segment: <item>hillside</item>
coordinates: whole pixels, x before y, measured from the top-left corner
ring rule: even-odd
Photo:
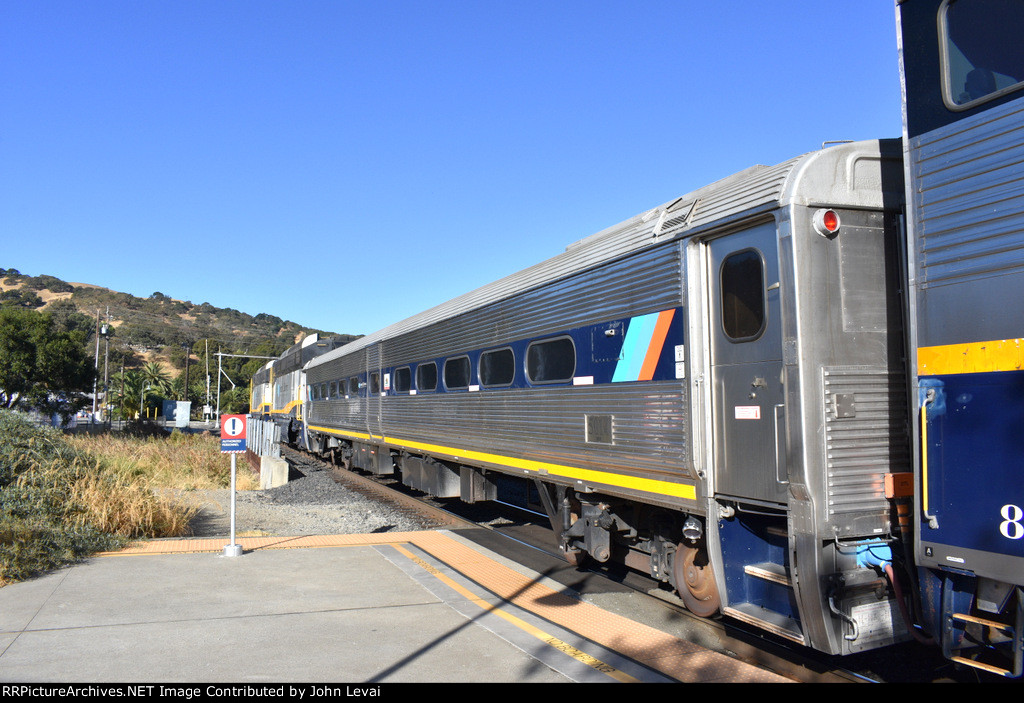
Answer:
[[[211,356],[217,352],[277,356],[302,337],[312,333],[350,341],[358,336],[314,329],[267,314],[252,315],[229,308],[218,308],[207,302],[199,304],[173,299],[157,291],[145,299],[92,284],[67,282],[50,275],[29,276],[15,269],[0,268],[0,306],[18,306],[50,312],[65,324],[88,330],[91,345],[95,345],[95,330],[97,319],[108,328],[109,355],[103,350],[111,365],[134,369],[152,360],[169,367],[172,374],[184,367],[184,347],[193,350],[192,363],[209,348]]]

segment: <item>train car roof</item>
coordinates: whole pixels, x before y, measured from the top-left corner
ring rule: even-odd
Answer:
[[[561,254],[374,332],[309,361],[305,367],[311,368],[407,332],[421,328],[597,266],[624,255],[791,204],[865,208],[880,208],[903,200],[901,140],[891,139],[843,143],[803,155],[774,166],[757,165],[663,204],[595,234],[568,245]]]

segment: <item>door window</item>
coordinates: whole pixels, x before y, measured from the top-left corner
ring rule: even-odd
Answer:
[[[722,327],[725,334],[731,341],[750,341],[758,338],[764,330],[766,320],[764,276],[763,260],[759,252],[753,248],[730,254],[723,262],[721,268]]]

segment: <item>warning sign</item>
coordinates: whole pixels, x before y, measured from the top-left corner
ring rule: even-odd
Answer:
[[[244,452],[246,449],[246,415],[223,415],[221,418],[221,453]]]

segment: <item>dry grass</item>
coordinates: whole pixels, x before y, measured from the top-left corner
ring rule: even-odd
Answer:
[[[78,458],[70,465],[55,462],[48,466],[38,466],[16,479],[15,489],[23,495],[40,497],[42,511],[52,515],[62,515],[61,521],[70,531],[80,531],[87,528],[123,538],[151,538],[180,536],[187,533],[188,524],[197,510],[174,501],[171,497],[153,491],[148,481],[140,477],[132,478],[103,470],[101,462],[93,458]],[[48,487],[53,492],[49,494],[38,491],[38,487]]]
[[[163,494],[155,492],[142,482],[129,480],[122,476],[108,476],[94,474],[85,476],[72,486],[72,499],[85,508],[85,513],[78,518],[81,523],[86,522],[105,532],[128,538],[153,537],[173,537],[186,535],[190,521],[197,512],[196,508],[184,505]]]
[[[119,435],[81,435],[68,439],[72,446],[97,460],[103,471],[86,473],[72,486],[73,500],[87,510],[82,519],[104,531],[124,537],[175,537],[187,534],[189,522],[198,511],[195,506],[174,498],[183,491],[209,490],[230,487],[230,458],[220,451],[219,439],[210,435],[173,433],[169,438],[142,438]],[[258,480],[243,461],[238,465],[236,484],[238,490],[258,489]]]
[[[83,435],[69,439],[74,447],[103,461],[105,470],[128,480],[143,479],[150,489],[204,490],[228,487],[230,482],[230,458],[220,451],[219,439],[211,435],[174,433],[168,438],[152,438],[144,439],[112,434],[91,436]],[[258,489],[258,480],[244,462],[240,462],[237,474],[237,489],[242,490]]]
[[[73,437],[35,426],[16,413],[1,412],[0,417],[0,584],[21,580],[80,559],[94,552],[116,548],[129,539],[184,536],[197,510],[194,501],[181,498],[190,491],[225,488],[230,485],[230,458],[220,452],[219,440],[214,436],[178,434],[149,439],[120,435]],[[247,490],[258,487],[258,481],[244,461],[239,464],[237,488]]]

